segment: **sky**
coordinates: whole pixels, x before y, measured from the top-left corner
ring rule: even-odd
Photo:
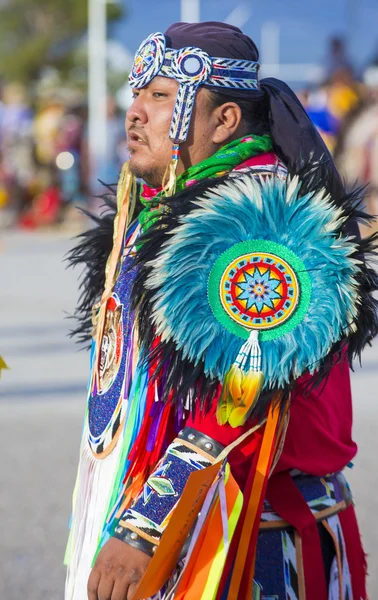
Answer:
[[[326,54],[327,41],[332,34],[342,35],[348,38],[350,56],[357,67],[361,68],[368,63],[370,58],[378,53],[378,0],[244,0],[201,0],[200,21],[215,20],[224,21],[237,5],[244,5],[250,13],[249,18],[242,30],[251,37],[259,48],[262,25],[270,21],[276,22],[280,28],[280,63],[321,63]],[[120,41],[134,54],[141,41],[151,33],[164,30],[172,23],[180,20],[181,0],[119,0],[125,3],[127,13],[122,21],[113,26],[111,35]]]

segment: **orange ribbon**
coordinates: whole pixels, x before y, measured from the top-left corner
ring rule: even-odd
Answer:
[[[260,511],[262,506],[264,485],[269,474],[270,467],[272,460],[272,454],[279,415],[279,408],[277,405],[274,409],[271,404],[269,411],[261,446],[247,511],[245,520],[241,534],[238,550],[235,561],[229,590],[227,600],[236,600],[240,599],[239,589],[243,576],[252,533],[256,520],[260,515]],[[254,571],[254,564],[252,566]]]

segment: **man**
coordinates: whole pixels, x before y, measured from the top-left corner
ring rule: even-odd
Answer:
[[[74,264],[85,259],[89,267],[87,287],[80,309],[85,321],[91,302],[102,296],[94,311],[92,370],[70,540],[67,551],[68,572],[65,600],[122,600],[134,598],[264,598],[322,600],[329,598],[366,598],[364,557],[348,489],[341,471],[357,452],[351,437],[351,404],[348,361],[377,331],[376,305],[372,294],[378,283],[373,271],[361,260],[374,243],[360,243],[356,233],[356,197],[343,195],[342,186],[327,151],[290,88],[275,80],[258,81],[258,52],[253,42],[235,27],[214,22],[191,25],[182,22],[149,37],[138,50],[130,77],[135,97],[125,120],[131,161],[123,170],[117,193],[118,214],[114,226],[114,241],[103,278],[104,260],[109,252],[109,215],[72,255]],[[135,178],[146,181],[141,197],[144,207],[137,220],[130,220],[139,190]]]

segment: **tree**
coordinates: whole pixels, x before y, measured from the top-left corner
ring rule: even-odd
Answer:
[[[0,75],[8,80],[18,80],[27,84],[37,78],[42,66],[55,66],[64,77],[73,66],[75,50],[78,41],[87,30],[87,0],[8,0],[0,10]],[[107,4],[108,20],[118,19],[123,13],[122,8],[117,4]]]

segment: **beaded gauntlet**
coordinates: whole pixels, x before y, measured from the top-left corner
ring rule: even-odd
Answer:
[[[216,458],[223,449],[223,446],[211,438],[187,426],[168,448],[165,454],[130,507],[123,512],[115,532],[114,536],[152,556],[179,500],[190,474],[194,471],[206,468],[215,462]]]

